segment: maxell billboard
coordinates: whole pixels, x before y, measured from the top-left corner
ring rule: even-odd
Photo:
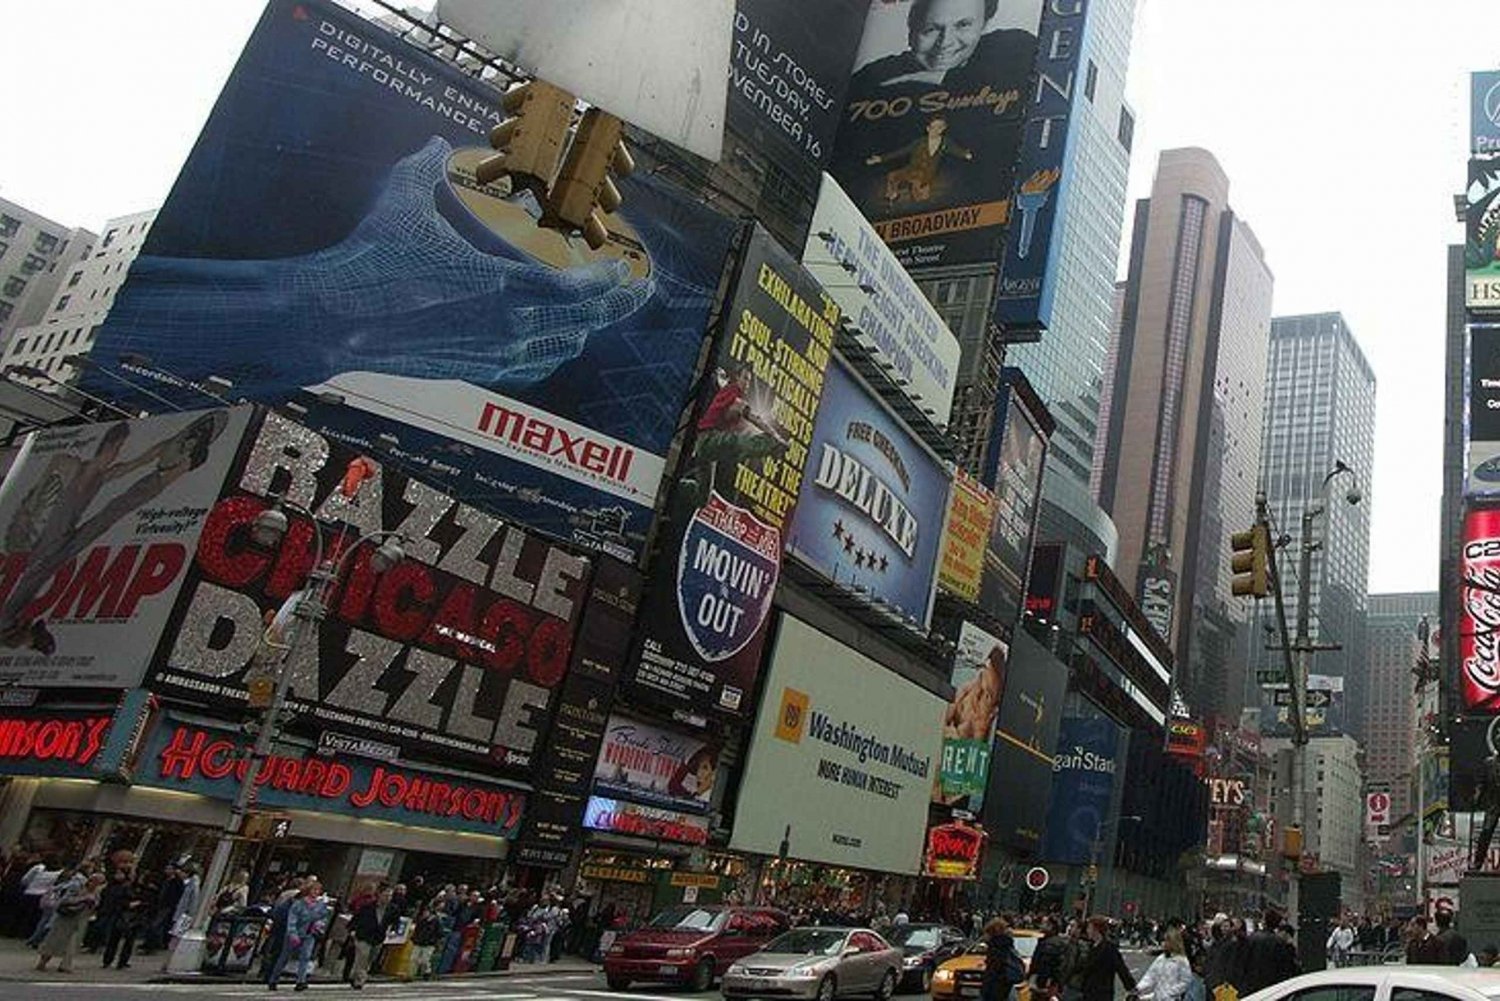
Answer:
[[[206,514],[218,496],[251,416],[251,408],[243,407],[36,431],[25,441],[0,492],[0,521],[4,550],[0,565],[0,681],[6,684],[124,688],[138,686],[149,667],[198,545]]]
[[[624,206],[608,220],[610,239],[600,251],[537,224],[522,202],[506,198],[507,185],[479,186],[472,167],[491,152],[486,133],[504,117],[496,90],[326,0],[272,0],[250,39],[110,311],[93,355],[107,371],[134,354],[151,358],[150,367],[133,366],[131,379],[185,405],[200,406],[204,398],[184,384],[218,376],[234,382],[234,395],[273,405],[294,399],[309,408],[304,423],[399,463],[510,520],[634,562],[643,546],[668,447],[686,401],[735,224],[650,177],[623,180]],[[98,387],[117,395],[121,385],[98,371]]]
[[[830,170],[903,264],[910,268],[985,264],[993,268],[1011,212],[1012,183],[1030,94],[1042,0],[972,0],[937,3],[920,0],[886,0],[871,7],[857,56]]]
[[[802,486],[840,309],[805,270],[757,226],[747,240],[736,287],[700,395],[693,436],[669,499],[670,526],[643,609],[640,650],[623,677],[635,695],[697,720],[709,711],[733,717],[748,716],[783,549],[784,532],[792,518]]]
[[[829,367],[794,518],[787,534],[787,551],[831,581],[856,589],[922,628],[928,624],[935,568],[946,509],[949,480],[943,466],[884,406],[842,362],[836,359]]]

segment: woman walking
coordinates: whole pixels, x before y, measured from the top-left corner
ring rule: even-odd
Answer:
[[[1184,1001],[1192,987],[1194,974],[1186,956],[1182,934],[1177,928],[1171,928],[1164,934],[1162,951],[1151,964],[1136,986],[1137,993],[1150,996],[1153,1001]]]
[[[985,947],[985,968],[981,991],[981,1001],[1007,1001],[1013,988],[1024,979],[1024,968],[1015,947],[1009,923],[1002,917],[995,917],[984,926],[983,935]]]
[[[35,969],[45,971],[53,955],[60,957],[58,972],[71,974],[73,959],[88,918],[98,906],[100,893],[106,877],[96,872],[80,885],[72,886],[60,896],[54,914],[53,923],[39,946],[40,955]]]

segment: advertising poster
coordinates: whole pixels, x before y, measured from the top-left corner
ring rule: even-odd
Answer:
[[[961,469],[954,470],[938,571],[938,587],[957,598],[974,604],[978,601],[984,566],[984,556],[994,515],[994,497],[992,492]]]
[[[625,205],[609,219],[610,239],[600,250],[536,225],[528,195],[509,196],[508,184],[478,186],[472,168],[491,153],[486,133],[503,119],[499,92],[356,16],[322,0],[272,0],[252,35],[110,311],[92,356],[108,370],[132,354],[152,359],[131,378],[184,405],[201,406],[204,397],[185,385],[214,376],[233,382],[233,395],[269,404],[295,400],[309,409],[304,422],[439,483],[456,496],[477,497],[507,520],[634,562],[640,555],[671,436],[686,402],[735,224],[648,177],[620,181]],[[121,386],[98,371],[99,390],[117,394]]]
[[[1088,10],[1087,0],[1073,0],[1067,3],[1049,3],[1044,6],[1040,26],[1040,43],[1036,57],[1034,95],[1029,95],[1028,117],[1016,168],[1012,223],[1005,238],[1005,252],[996,293],[995,320],[1008,330],[1039,331],[1049,327],[1055,287],[1048,279],[1054,260],[1052,243],[1053,225],[1066,194],[1063,171],[1074,91],[1084,85],[1079,65]]]
[[[1471,312],[1486,313],[1500,311],[1500,156],[1470,158],[1468,172],[1465,257],[1466,277],[1466,306]]]
[[[979,605],[1006,625],[1017,621],[1024,597],[1050,428],[1040,421],[1009,379],[1016,370],[1006,369],[1008,384],[996,404],[996,426],[988,449],[983,479],[995,492],[994,516],[986,547]]]
[[[1051,800],[1047,814],[1045,833],[1039,857],[1049,862],[1074,865],[1087,864],[1093,857],[1093,846],[1109,813],[1116,781],[1120,728],[1111,718],[1100,715],[1087,717],[1064,717],[1061,722],[1053,772]]]
[[[1043,0],[945,0],[939,4],[914,0],[885,0],[872,6],[855,60],[830,171],[908,269],[993,263],[998,258],[1005,227],[1010,220],[1012,185],[1029,104]]]
[[[1500,324],[1469,323],[1467,327],[1468,348],[1467,365],[1465,480],[1465,493],[1471,497],[1500,497]]]
[[[978,814],[982,810],[989,771],[995,727],[1006,684],[1008,644],[971,623],[963,622],[959,635],[951,680],[955,695],[944,716],[939,777],[933,801]]]
[[[1053,620],[1056,616],[1065,573],[1064,562],[1065,546],[1059,543],[1036,544],[1033,548],[1025,602],[1025,613],[1044,621]]]
[[[1471,109],[1470,152],[1474,154],[1487,154],[1500,153],[1500,71],[1491,70],[1471,73]]]
[[[147,419],[39,430],[27,437],[0,492],[0,528],[4,551],[0,568],[0,684],[124,688],[141,685],[186,577],[208,512],[219,494],[251,416],[248,407],[172,414]]]
[[[861,590],[920,627],[928,625],[935,571],[949,482],[944,468],[865,387],[840,360],[827,369],[825,386],[794,518],[788,532],[787,551],[833,582]]]
[[[813,174],[829,158],[843,105],[843,97],[871,0],[820,0],[812,5],[803,0],[737,0],[731,48],[726,122],[732,141],[738,140],[770,158],[793,176]]]
[[[1500,713],[1500,508],[1476,508],[1465,513],[1459,567],[1461,576],[1458,626],[1460,668],[1459,691],[1463,710],[1490,715]]]
[[[273,413],[265,413],[220,499],[213,503],[168,631],[172,639],[147,684],[155,691],[217,708],[242,712],[250,683],[277,668],[293,672],[288,707],[302,726],[365,736],[443,760],[472,759],[508,778],[533,779],[540,740],[552,721],[588,588],[591,560],[372,461]],[[334,563],[340,583],[317,630],[302,634],[292,612],[319,552]],[[250,530],[276,493],[288,501],[288,532],[270,548],[256,542]],[[401,537],[404,559],[380,573],[373,560],[374,544],[357,540],[384,531]]]
[[[1011,851],[1035,852],[1040,844],[1052,778],[1062,705],[1068,682],[1068,669],[1023,629],[1017,629],[1011,644],[983,810],[985,828]],[[1014,809],[1017,803],[1034,804],[1034,810]]]
[[[775,856],[785,838],[791,859],[915,875],[921,867],[930,796],[939,757],[944,701],[799,620],[782,615],[766,686],[767,708],[758,715],[739,796],[730,848]],[[799,804],[794,817],[788,815],[788,803]]]
[[[708,812],[717,780],[719,751],[716,745],[701,738],[677,733],[623,715],[611,715],[594,768],[594,790],[602,795],[698,813]]]
[[[924,294],[847,195],[829,175],[823,173],[812,224],[802,258],[804,266],[824,285],[844,312],[857,339],[891,369],[891,373],[920,409],[925,410],[934,424],[944,428],[949,421],[960,359],[960,343]]]
[[[698,845],[705,844],[709,838],[709,821],[704,817],[638,803],[621,801],[606,797],[592,796],[588,801],[584,819],[584,828],[659,841]]]
[[[733,717],[747,716],[782,555],[784,535],[801,489],[840,310],[803,269],[758,226],[748,240],[737,283],[696,412],[694,436],[669,500],[671,526],[644,610],[641,649],[624,680],[637,696],[695,718],[709,711]]]

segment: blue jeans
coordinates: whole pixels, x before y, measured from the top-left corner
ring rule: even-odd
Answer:
[[[296,983],[306,983],[309,964],[316,946],[316,937],[309,935],[303,936],[298,946],[294,947],[291,943],[291,935],[284,937],[282,946],[273,967],[268,983],[274,986],[279,980],[282,972],[289,961],[295,955],[297,959]]]

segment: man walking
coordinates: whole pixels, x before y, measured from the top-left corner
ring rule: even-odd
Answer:
[[[1453,915],[1451,911],[1441,909],[1436,911],[1434,919],[1438,929],[1436,937],[1436,948],[1432,950],[1435,959],[1443,964],[1457,966],[1462,965],[1470,956],[1470,949],[1465,937],[1452,927]]]
[[[1282,916],[1273,910],[1265,914],[1262,928],[1249,936],[1245,944],[1243,983],[1239,985],[1241,996],[1256,992],[1295,976],[1300,972],[1295,947],[1278,933],[1282,923]]]
[[[393,892],[387,884],[381,883],[375,896],[364,902],[355,912],[352,919],[352,930],[354,937],[354,960],[350,981],[353,989],[362,989],[366,982],[374,954],[383,945],[387,932],[399,916],[392,905]]]

